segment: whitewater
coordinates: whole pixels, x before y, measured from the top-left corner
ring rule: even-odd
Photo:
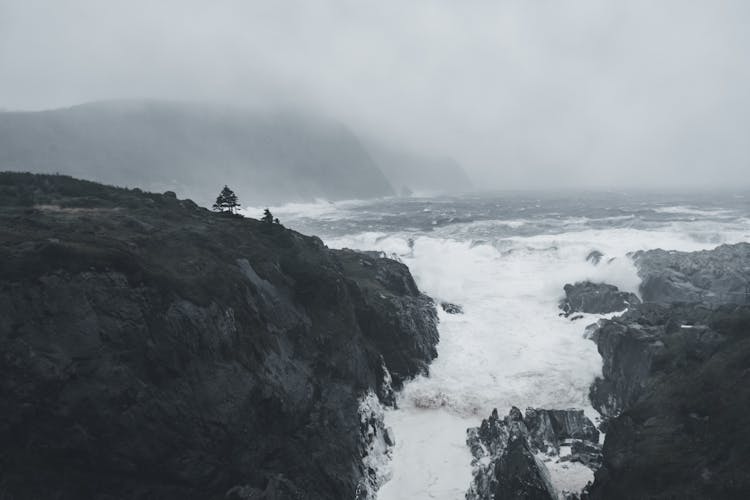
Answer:
[[[513,407],[582,408],[594,422],[599,417],[588,401],[589,386],[601,372],[602,362],[594,343],[585,337],[585,327],[602,317],[589,314],[574,322],[558,315],[564,284],[585,280],[609,283],[637,294],[640,280],[628,253],[655,248],[691,251],[712,248],[720,244],[750,241],[750,203],[743,194],[718,197],[671,197],[605,193],[563,197],[511,194],[446,198],[418,198],[287,205],[270,209],[287,225],[302,232],[319,235],[329,247],[380,251],[407,264],[421,290],[438,301],[462,305],[464,314],[447,314],[440,308],[438,357],[431,365],[429,374],[408,382],[398,397],[398,408],[386,411],[385,424],[393,429],[396,443],[389,460],[381,464],[383,484],[378,493],[379,500],[414,499],[461,500],[472,481],[471,456],[465,442],[467,428],[476,426],[495,408],[504,415]],[[577,464],[548,462],[554,486],[560,491],[578,491],[593,477],[591,471]],[[586,258],[594,249],[604,255],[598,265]],[[245,210],[244,214],[258,217],[259,208]]]

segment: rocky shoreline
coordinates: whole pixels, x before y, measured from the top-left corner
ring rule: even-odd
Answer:
[[[607,433],[603,449],[603,464],[584,497],[591,499],[718,499],[747,498],[750,493],[750,474],[746,468],[750,455],[750,303],[745,293],[750,277],[750,244],[742,243],[735,245],[722,245],[713,250],[692,253],[657,250],[635,253],[634,259],[643,280],[640,291],[646,302],[631,308],[622,316],[599,322],[591,334],[604,360],[603,376],[591,387],[591,402],[604,415]]]
[[[395,437],[384,425],[383,408],[395,405],[395,393],[409,378],[427,372],[438,342],[436,303],[419,291],[407,267],[378,253],[327,249],[319,239],[252,219],[212,213],[176,196],[109,187],[65,177],[2,173],[0,177],[0,464],[0,498],[196,498],[250,500],[375,498]],[[602,282],[566,284],[560,313],[572,320],[583,314],[620,314],[585,328],[603,359],[602,376],[591,385],[590,401],[603,417],[598,428],[578,409],[512,408],[506,417],[494,412],[466,434],[475,474],[466,499],[737,499],[750,497],[750,287],[750,244],[744,243],[693,253],[652,250],[631,255],[642,281],[639,297]],[[563,491],[554,484],[555,466],[585,469],[593,480],[583,491]],[[463,314],[461,304],[438,304],[448,314]],[[590,254],[591,265],[605,265],[604,255]]]
[[[750,274],[750,244],[742,243],[700,252],[667,252],[659,249],[632,254],[642,281],[640,293],[644,301],[609,284],[585,282],[564,285],[565,298],[560,302],[561,315],[578,319],[580,313],[604,314],[625,311],[621,314],[587,327],[587,336],[596,343],[603,360],[602,376],[592,384],[589,397],[594,408],[602,414],[601,430],[607,433],[602,447],[598,442],[598,432],[581,411],[527,409],[524,416],[516,407],[503,419],[495,411],[480,427],[467,430],[467,443],[473,454],[474,478],[466,500],[532,499],[549,500],[561,498],[587,500],[650,499],[737,499],[750,497],[750,473],[745,465],[750,462]],[[560,460],[560,443],[570,444],[571,458],[595,471],[594,480],[581,492],[558,491],[551,484],[549,471],[542,458]],[[554,425],[555,419],[574,423],[568,426]]]
[[[0,177],[0,438],[0,498],[183,498],[286,499],[369,498],[378,486],[377,462],[393,442],[382,422],[382,405],[394,404],[393,392],[407,379],[426,371],[438,341],[436,304],[418,290],[406,266],[392,260],[346,250],[330,251],[319,239],[251,219],[212,213],[171,193],[159,194],[115,188],[61,176],[2,173]]]

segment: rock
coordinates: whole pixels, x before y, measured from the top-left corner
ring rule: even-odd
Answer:
[[[737,303],[736,304],[750,303],[750,243],[741,243],[734,245],[722,245],[712,250],[693,252],[666,251],[661,249],[635,252],[633,258],[642,279],[640,290],[644,301],[651,301],[672,303],[677,302],[699,302],[707,304]]]
[[[268,232],[259,221],[211,213],[163,195],[109,187],[67,177],[0,173],[0,403],[0,496],[11,498],[220,498],[307,499],[352,498],[377,488],[373,465],[393,441],[379,417],[382,404],[393,404],[393,386],[426,371],[438,341],[436,305],[419,291],[406,266],[392,260],[326,248],[320,240],[280,227]],[[45,208],[29,211],[18,205],[19,191],[28,189]]]
[[[612,374],[612,396],[618,398],[622,406],[618,415],[609,419],[603,450],[603,463],[589,492],[589,499],[664,498],[745,498],[750,490],[750,474],[744,466],[750,459],[750,417],[747,411],[750,406],[750,389],[747,383],[750,354],[750,308],[743,306],[723,306],[710,311],[706,327],[717,334],[706,339],[709,346],[699,357],[694,357],[695,347],[690,345],[702,336],[686,341],[680,328],[671,331],[666,325],[659,332],[659,339],[664,345],[659,355],[652,358],[649,371],[640,379],[637,391],[625,397],[617,393],[618,388],[633,386],[626,381],[619,381],[628,374]],[[664,306],[675,318],[687,313],[678,306]]]
[[[463,314],[463,307],[459,305],[453,303],[447,302],[441,302],[440,305],[443,310],[449,314]]]
[[[386,444],[390,446],[395,446],[395,441],[394,434],[392,428],[389,427],[385,429],[385,432],[384,436]]]
[[[590,336],[596,343],[603,362],[603,378],[598,378],[591,387],[590,398],[594,407],[606,418],[615,417],[635,402],[655,371],[668,369],[687,360],[702,361],[711,357],[726,338],[708,325],[716,319],[716,312],[706,306],[689,304],[673,304],[643,303],[617,318],[600,321]]]
[[[241,485],[235,486],[228,490],[224,497],[228,500],[304,500],[305,495],[301,492],[281,474],[276,474],[268,476],[265,486],[258,488],[248,485]]]
[[[551,484],[546,467],[534,457],[524,437],[512,437],[509,442],[505,451],[500,457],[495,466],[495,477],[497,484],[492,498],[497,499],[520,500],[557,500],[557,494]]]
[[[634,306],[618,318],[600,321],[591,337],[596,343],[604,361],[603,376],[591,389],[592,403],[607,419],[607,433],[604,444],[602,466],[596,473],[594,482],[582,498],[615,500],[638,498],[746,498],[750,492],[750,474],[744,464],[750,462],[750,383],[750,306],[734,304],[736,296],[724,292],[738,287],[737,272],[749,264],[746,244],[733,247],[723,246],[711,251],[691,254],[646,252],[636,260],[644,280],[643,295],[653,301]],[[654,275],[665,286],[652,286],[658,281],[646,281]],[[669,267],[661,272],[654,262]],[[698,303],[683,302],[698,299]]]
[[[560,459],[574,462],[579,462],[595,471],[602,465],[602,449],[600,445],[584,440],[575,440],[570,443],[571,449],[571,454]]]
[[[660,339],[660,332],[655,328],[613,319],[602,321],[599,327],[593,334],[603,361],[603,378],[598,378],[591,387],[590,398],[593,406],[606,418],[614,417],[620,414],[624,408],[630,405],[640,393],[642,387],[649,375],[654,357],[665,347]]]
[[[560,307],[566,317],[578,312],[600,314],[622,311],[631,305],[641,303],[635,294],[620,291],[617,287],[608,284],[585,281],[574,284],[568,284],[564,285],[565,297],[560,303]]]
[[[599,434],[591,421],[579,410],[552,410],[528,408],[524,416],[519,409],[514,407],[505,418],[500,419],[496,410],[476,428],[467,429],[467,442],[473,457],[472,463],[474,468],[473,481],[466,496],[467,500],[511,499],[557,499],[558,495],[552,486],[546,466],[536,458],[535,453],[545,453],[551,456],[559,455],[561,445],[576,446],[575,459],[587,466],[595,467],[600,461]]]
[[[530,439],[535,449],[546,452],[550,449],[554,449],[555,454],[559,453],[560,444],[566,440],[580,440],[598,443],[599,439],[599,433],[594,425],[584,414],[583,410],[547,410],[528,408],[525,414],[524,421],[528,429]]]
[[[605,257],[603,253],[597,250],[593,250],[587,255],[586,260],[586,261],[591,263],[595,265],[598,265],[603,257]]]

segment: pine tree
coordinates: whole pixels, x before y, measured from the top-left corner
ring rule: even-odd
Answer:
[[[217,198],[213,206],[213,210],[223,212],[235,213],[236,208],[240,206],[236,195],[226,184]]]
[[[269,224],[273,224],[274,220],[273,216],[268,208],[264,209],[264,214],[261,220]]]

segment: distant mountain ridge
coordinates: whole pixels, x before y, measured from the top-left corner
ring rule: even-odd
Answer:
[[[197,103],[143,100],[139,101],[106,101],[83,104],[68,108],[34,112],[0,112],[0,170],[25,171],[36,173],[62,173],[120,186],[139,186],[152,191],[173,191],[209,206],[223,185],[228,184],[238,193],[241,203],[250,205],[305,201],[321,198],[331,200],[393,196],[405,183],[398,175],[392,181],[383,173],[404,170],[390,165],[388,157],[378,154],[376,160],[351,129],[333,120],[312,114],[293,111],[267,111]],[[412,174],[407,187],[418,190],[422,188]]]
[[[318,198],[333,200],[348,198],[364,198],[393,195],[393,191],[388,181],[350,130],[336,122],[289,112],[270,112],[234,109],[211,105],[154,101],[117,101],[85,104],[66,109],[29,113],[0,113],[0,169],[39,172],[57,172],[122,186],[138,185],[156,191],[173,190],[204,204],[209,204],[224,184],[229,184],[239,195],[242,203],[307,200]]]

